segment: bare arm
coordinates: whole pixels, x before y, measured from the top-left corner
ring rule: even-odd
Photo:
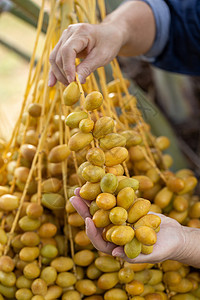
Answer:
[[[134,2],[129,2],[119,7],[114,12],[107,16],[102,24],[106,24],[115,26],[117,30],[121,31],[123,38],[120,50],[119,55],[130,56],[136,56],[147,53],[151,47],[154,41],[156,32],[156,26],[154,16],[152,11],[149,5],[144,2],[140,1],[132,1]]]
[[[153,13],[149,5],[141,1],[132,1],[124,4],[117,9],[112,13],[106,17],[104,21],[99,25],[81,24],[70,25],[63,33],[59,41],[53,50],[50,56],[51,70],[49,76],[49,86],[53,86],[56,82],[58,80],[66,85],[75,79],[75,73],[77,70],[81,82],[83,83],[88,75],[99,67],[108,64],[119,52],[120,55],[133,56],[144,54],[150,49],[155,38],[156,27]],[[75,59],[76,57],[84,58],[77,68],[75,66]]]
[[[184,232],[185,242],[183,246],[182,253],[179,259],[179,261],[185,264],[198,268],[200,268],[200,229],[198,228],[194,228],[183,226],[182,227]]]

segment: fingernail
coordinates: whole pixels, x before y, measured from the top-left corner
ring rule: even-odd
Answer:
[[[70,83],[73,81],[71,76],[69,74],[67,77],[67,81]]]
[[[113,250],[112,255],[114,256],[123,258],[125,255],[122,253],[116,252],[118,251]]]
[[[86,81],[83,76],[78,74],[78,77],[81,84],[84,84]]]
[[[73,201],[75,196],[73,196],[69,198],[69,200],[72,204],[72,200]]]
[[[80,196],[79,191],[80,193],[80,188],[79,187],[75,189],[74,192],[74,193],[76,196]]]
[[[48,86],[51,87],[52,83],[52,81],[49,77],[48,84]]]

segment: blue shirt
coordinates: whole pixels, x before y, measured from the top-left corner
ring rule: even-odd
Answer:
[[[146,3],[151,7],[154,14],[156,25],[156,35],[154,43],[151,49],[143,56],[146,58],[155,66],[168,71],[192,75],[200,75],[200,0],[140,0]]]

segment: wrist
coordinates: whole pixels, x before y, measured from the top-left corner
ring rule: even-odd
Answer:
[[[150,50],[155,39],[156,33],[156,25],[154,16],[153,12],[151,8],[146,2],[140,1],[134,0],[136,1],[129,1],[122,5],[115,11],[108,16],[104,21],[107,24],[112,24],[117,31],[121,33],[121,44],[120,55],[131,56],[136,56],[144,54]]]
[[[180,250],[178,255],[176,259],[177,260],[182,263],[185,264],[199,268],[200,268],[200,249],[199,245],[200,229],[196,228],[187,227],[185,226],[180,226],[182,227],[183,241],[184,241],[182,245],[180,245]]]
[[[129,39],[130,29],[127,22],[126,18],[122,18],[119,14],[118,16],[118,11],[116,12],[114,12],[108,15],[101,24],[102,24],[102,26],[110,27],[114,34],[117,34],[117,41],[116,41],[119,45],[120,49],[127,43]]]

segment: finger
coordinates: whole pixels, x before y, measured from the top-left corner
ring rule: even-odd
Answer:
[[[73,35],[65,42],[65,43],[62,47],[62,55],[63,69],[67,79],[70,82],[74,80],[75,80],[75,73],[76,71],[75,60],[78,54],[79,53],[89,46],[89,41],[87,37],[86,36],[80,37],[80,36],[76,38],[74,34],[74,38]]]
[[[111,254],[113,250],[113,249],[117,246],[112,243],[104,241],[100,232],[95,226],[94,223],[91,218],[86,218],[85,222],[86,224],[86,233],[89,238],[96,249],[108,254]]]
[[[49,74],[48,86],[51,87],[52,87],[56,84],[57,80],[51,68]]]
[[[49,59],[51,66],[51,70],[53,73],[55,78],[59,81],[63,83],[64,85],[68,85],[68,82],[64,75],[63,75],[61,71],[57,65],[57,62],[60,65],[62,65],[62,59],[59,54],[60,49],[61,45],[61,39],[54,48],[50,55]]]
[[[85,202],[88,207],[90,207],[91,201],[83,199],[80,195],[80,189],[82,188],[76,188],[74,192],[74,193],[77,197],[81,198],[82,201]]]
[[[55,62],[52,62],[52,73],[53,71],[55,78],[56,76],[56,79],[62,83],[67,86],[69,83],[62,73],[61,72],[59,68],[58,67]]]
[[[104,65],[104,60],[99,54],[99,52],[95,47],[88,55],[77,67],[77,72],[81,83],[84,83],[87,77],[94,71],[99,67]],[[98,57],[98,61],[97,59]]]
[[[164,260],[160,257],[160,251],[156,251],[155,247],[154,250],[151,254],[146,255],[141,253],[135,258],[133,259],[128,258],[125,253],[123,247],[117,247],[112,251],[112,255],[118,257],[122,258],[128,262],[131,263],[158,263]],[[166,257],[165,261],[167,259]],[[156,244],[155,245],[156,247]]]
[[[84,218],[84,219],[88,217],[92,217],[91,216],[89,212],[89,209],[85,202],[79,197],[75,196],[74,196],[70,198],[70,202],[71,202],[74,208],[75,208],[82,218]]]
[[[141,254],[135,258],[133,259],[128,258],[125,253],[123,247],[116,247],[112,252],[112,254],[113,256],[122,258],[128,262],[131,263],[146,263],[151,262],[151,258],[147,257],[147,255]]]
[[[74,192],[75,195],[79,197],[80,197],[80,189],[82,188],[76,188]]]
[[[63,75],[65,78],[65,75],[63,71],[63,67],[62,58],[60,52],[61,51],[58,51],[56,57],[55,62],[60,71]]]

